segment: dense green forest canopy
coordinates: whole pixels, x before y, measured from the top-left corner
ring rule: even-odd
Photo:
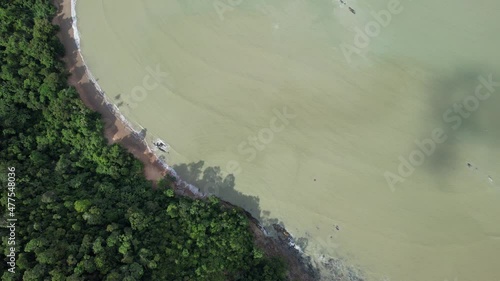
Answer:
[[[5,0],[0,2],[0,176],[3,188],[1,193],[0,228],[4,258],[1,266],[4,280],[259,280],[285,280],[284,265],[280,260],[266,257],[254,244],[248,221],[239,209],[224,207],[215,197],[204,200],[193,200],[176,196],[167,181],[161,188],[153,190],[150,182],[145,180],[141,163],[118,145],[107,145],[99,115],[86,108],[80,100],[76,91],[67,85],[68,75],[61,60],[64,50],[56,35],[57,27],[50,23],[56,11],[50,0]],[[16,262],[15,273],[7,272],[9,251],[8,236],[7,178],[10,167],[15,167],[15,192],[16,242]]]

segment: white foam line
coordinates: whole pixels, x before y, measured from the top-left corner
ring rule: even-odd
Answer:
[[[77,0],[71,0],[71,12],[72,26],[75,43],[78,51],[78,55],[81,59],[83,63],[85,70],[86,74],[94,85],[103,99],[106,105],[113,113],[117,118],[119,118],[126,127],[133,132],[134,136],[138,137],[141,130],[135,130],[132,124],[119,110],[119,108],[108,100],[104,92],[93,75],[86,63],[83,57],[81,47],[81,38],[77,23],[76,6]],[[196,196],[203,198],[207,196],[207,194],[204,194],[199,188],[180,179],[180,178],[174,169],[161,159],[158,156],[151,148],[144,139],[140,140],[145,144],[149,152],[155,154],[158,162],[172,175],[177,179],[176,185],[181,186],[187,189]]]

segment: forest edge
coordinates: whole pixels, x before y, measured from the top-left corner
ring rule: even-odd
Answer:
[[[109,144],[118,143],[144,164],[144,176],[156,187],[159,181],[167,176],[168,172],[154,153],[150,152],[147,146],[137,138],[133,137],[133,133],[106,105],[101,95],[87,75],[85,66],[82,60],[74,38],[71,13],[71,0],[53,0],[58,11],[52,23],[60,27],[58,36],[65,49],[65,56],[63,60],[70,75],[67,83],[75,88],[84,104],[90,109],[100,114],[104,125],[104,134]],[[257,246],[265,251],[268,256],[280,257],[287,263],[289,279],[306,281],[317,280],[319,274],[308,258],[296,250],[283,240],[265,235],[261,229],[258,220],[245,211],[247,217],[250,223],[250,228]],[[176,186],[176,193],[193,198],[197,197],[183,187]],[[221,200],[223,204],[233,208],[242,209],[228,202]]]

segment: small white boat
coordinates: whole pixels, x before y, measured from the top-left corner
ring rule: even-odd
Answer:
[[[153,144],[159,149],[164,152],[168,152],[169,148],[170,148],[169,145],[168,145],[163,141],[160,139],[156,139],[158,140],[153,141]]]

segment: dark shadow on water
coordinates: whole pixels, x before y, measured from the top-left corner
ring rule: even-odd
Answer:
[[[443,191],[452,191],[446,171],[452,166],[455,166],[461,155],[474,155],[474,148],[469,151],[463,151],[464,147],[458,144],[472,142],[478,145],[478,151],[482,146],[486,146],[491,150],[500,148],[497,141],[500,136],[500,126],[496,125],[496,120],[500,120],[500,99],[494,91],[485,101],[477,99],[475,95],[476,88],[481,84],[479,77],[486,79],[491,75],[496,82],[500,81],[498,73],[476,67],[463,67],[449,75],[437,76],[430,88],[431,92],[429,96],[433,107],[433,120],[439,120],[432,127],[428,125],[423,128],[419,141],[430,138],[435,128],[442,128],[447,137],[445,142],[436,146],[436,151],[426,158],[424,166],[440,185]],[[464,108],[465,114],[461,115],[454,106],[456,104],[461,105],[466,98],[480,101],[476,110],[470,111]],[[467,164],[469,160],[465,159],[456,169],[462,169],[467,172]],[[487,89],[483,87],[480,93],[489,93]],[[414,149],[420,149],[415,145]],[[496,92],[500,91],[499,87]]]
[[[173,167],[181,179],[199,188],[202,193],[207,194],[211,194],[221,198],[224,200],[241,207],[252,214],[254,217],[260,221],[261,217],[260,216],[261,211],[259,205],[259,198],[256,196],[246,195],[239,191],[235,190],[235,176],[232,174],[226,175],[222,175],[220,167],[204,167],[204,161],[192,162],[194,163],[174,165]]]
[[[200,161],[191,163],[174,165],[173,168],[182,180],[199,188],[202,193],[214,195],[237,206],[241,207],[258,220],[262,228],[271,236],[276,238],[284,247],[288,247],[288,251],[294,255],[300,260],[306,271],[310,273],[314,280],[319,280],[319,268],[323,269],[328,275],[327,280],[336,280],[363,281],[362,274],[342,260],[330,258],[325,259],[323,263],[319,264],[315,263],[309,256],[304,255],[297,251],[294,245],[298,245],[302,251],[306,250],[309,244],[309,239],[305,237],[292,237],[294,233],[289,233],[284,223],[278,219],[273,217],[270,211],[265,210],[261,210],[259,197],[245,194],[235,189],[237,179],[233,174],[223,175],[221,171],[220,167],[205,167],[205,161]],[[339,278],[350,278],[348,279],[337,279]]]
[[[275,218],[272,218],[270,212],[261,210],[259,197],[245,194],[235,189],[236,182],[236,178],[233,174],[223,175],[220,167],[204,167],[205,161],[199,161],[191,163],[174,165],[173,168],[182,180],[197,187],[202,193],[207,194],[214,195],[230,203],[243,208],[243,209],[251,214],[254,218],[258,220],[261,224],[268,232],[273,233],[274,229],[271,225],[278,224],[284,227],[284,223]],[[304,240],[300,240],[305,244],[307,244]]]

